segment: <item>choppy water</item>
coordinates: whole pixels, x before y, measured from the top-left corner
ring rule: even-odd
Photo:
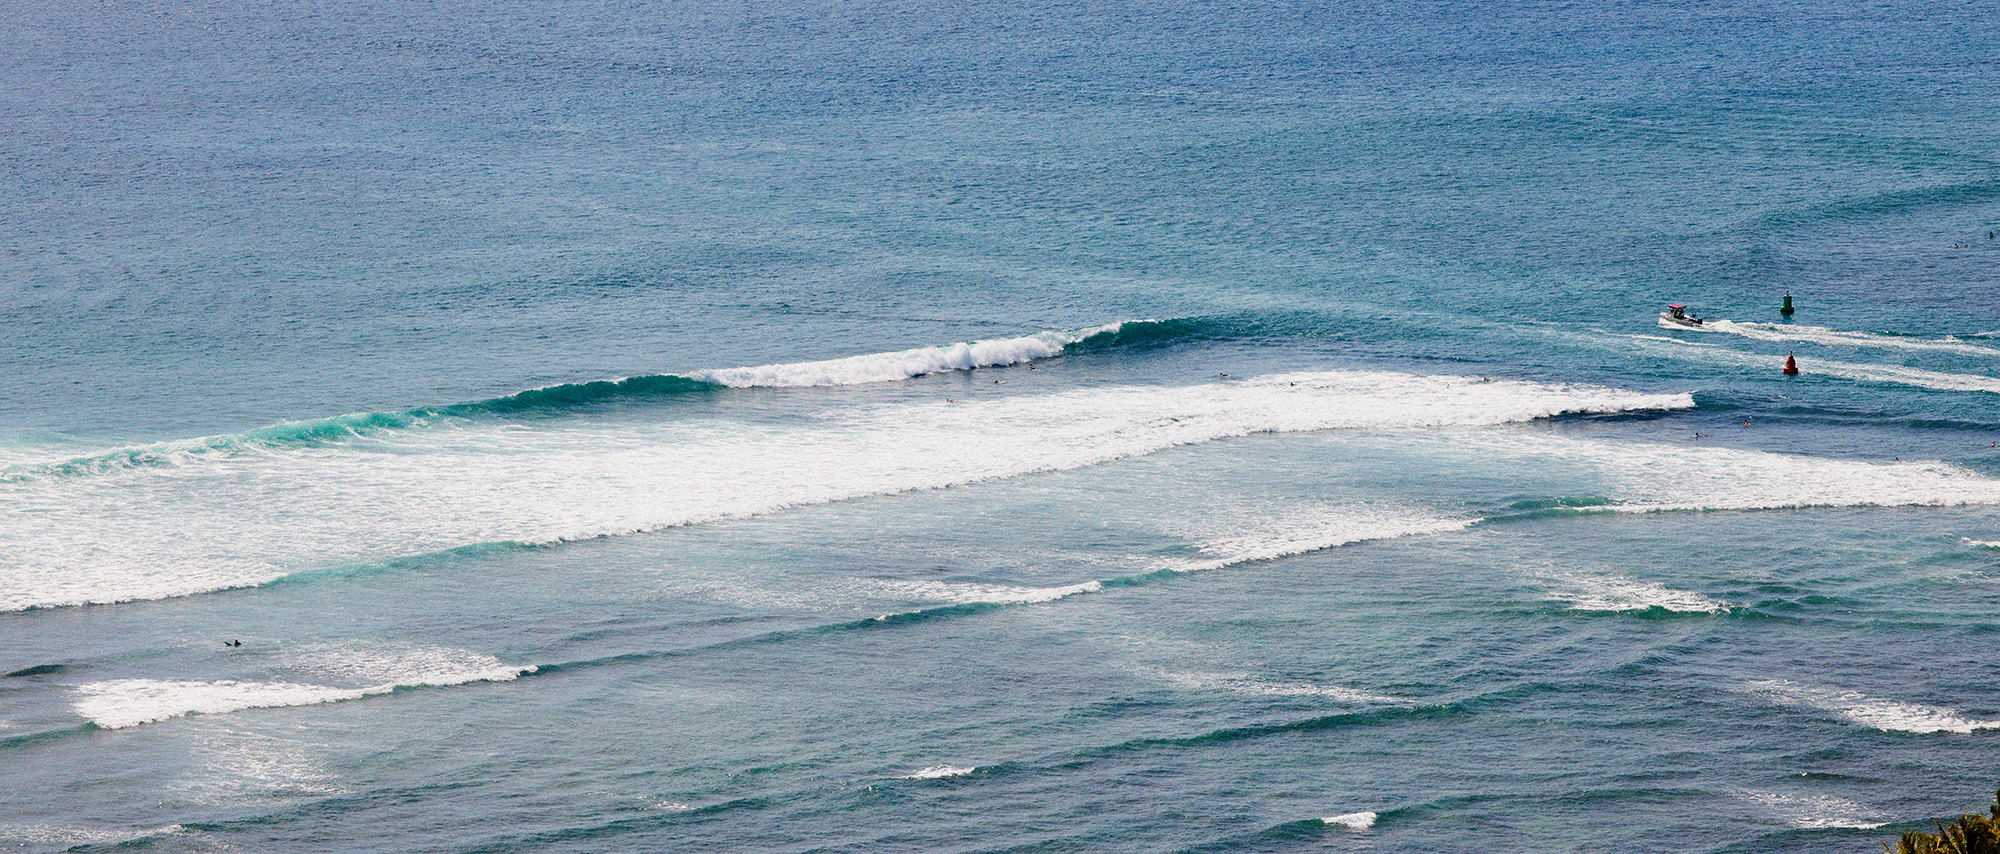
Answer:
[[[1997,23],[1946,4],[1725,4],[1309,5],[838,4],[10,6],[0,42],[0,318],[0,824],[0,851],[617,851],[1854,851],[1980,805],[2000,777],[2000,297]],[[1710,318],[1699,331],[1657,321],[1669,301]]]

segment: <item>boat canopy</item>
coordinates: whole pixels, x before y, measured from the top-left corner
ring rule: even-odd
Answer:
[[[1667,308],[1674,309],[1684,309],[1687,307],[1685,305],[1671,304]]]

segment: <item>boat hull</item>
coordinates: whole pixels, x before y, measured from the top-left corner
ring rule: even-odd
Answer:
[[[1694,328],[1701,328],[1705,325],[1703,321],[1697,318],[1682,316],[1676,317],[1670,312],[1661,312],[1659,316],[1661,323],[1666,324]]]

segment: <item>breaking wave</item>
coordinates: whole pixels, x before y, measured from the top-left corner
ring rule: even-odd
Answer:
[[[255,454],[182,456],[167,466],[112,469],[88,478],[26,478],[0,484],[0,549],[12,558],[0,571],[0,610],[158,598],[268,582],[295,572],[361,564],[488,543],[553,543],[759,515],[807,505],[1067,470],[1230,437],[1338,429],[1390,430],[1507,424],[1565,414],[1689,408],[1688,394],[1651,394],[1598,387],[1362,371],[1330,371],[1166,387],[1126,386],[1041,394],[1001,394],[962,401],[896,402],[829,411],[802,423],[750,423],[719,418],[600,424],[459,424],[452,430],[404,431],[392,441],[269,449]],[[1357,531],[1346,526],[1218,547],[1201,560],[1177,562],[1176,570],[1211,568],[1374,538],[1464,527],[1466,520],[1386,513]]]
[[[1747,685],[1747,690],[1786,704],[1829,712],[1847,721],[1881,730],[1920,733],[1950,732],[1969,733],[1978,730],[2000,729],[2000,720],[1980,720],[1967,717],[1963,712],[1944,707],[1875,697],[1856,691],[1802,685],[1783,680],[1763,680]]]
[[[1201,322],[1140,320],[1076,329],[818,361],[697,371],[686,375],[650,375],[542,387],[481,401],[393,412],[365,412],[273,425],[238,433],[137,446],[55,463],[19,463],[0,468],[0,482],[33,477],[84,475],[128,467],[171,464],[202,455],[320,444],[480,416],[573,409],[619,400],[658,399],[744,388],[845,386],[899,381],[936,373],[1015,365],[1059,355],[1074,344],[1099,349],[1184,338],[1203,326]]]
[[[1730,610],[1730,603],[1697,593],[1670,588],[1660,584],[1613,574],[1602,575],[1549,571],[1536,576],[1552,584],[1551,594],[1576,609],[1587,611],[1643,611],[1656,608],[1679,613],[1718,613]]]
[[[927,780],[961,776],[971,774],[977,769],[973,767],[957,766],[945,764],[939,764],[926,767],[910,773],[899,776],[895,779]]]
[[[1365,830],[1373,827],[1379,816],[1377,812],[1371,811],[1364,811],[1320,818],[1320,822],[1330,827],[1340,827],[1352,830]]]
[[[76,711],[100,729],[119,729],[195,714],[221,714],[249,709],[323,704],[389,693],[404,686],[447,686],[482,681],[510,681],[537,669],[504,664],[496,658],[464,650],[433,648],[389,650],[328,647],[298,654],[284,670],[323,677],[313,682],[278,680],[167,680],[142,678],[104,680],[77,685]],[[359,681],[360,685],[324,684]]]

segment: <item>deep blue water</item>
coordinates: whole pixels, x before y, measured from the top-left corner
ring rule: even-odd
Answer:
[[[0,504],[0,850],[439,852],[869,851],[1857,851],[1984,804],[2000,777],[2000,275],[2000,22],[1953,4],[1722,2],[1485,4],[735,3],[0,4]],[[1657,320],[1668,302],[1708,318],[1698,331]]]

